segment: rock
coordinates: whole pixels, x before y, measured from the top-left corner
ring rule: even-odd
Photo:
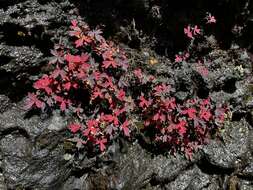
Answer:
[[[25,118],[28,116],[26,116],[27,112],[22,108],[23,104],[22,103],[18,106],[14,106],[10,109],[0,115],[0,135],[3,134],[9,133],[11,131],[20,131],[24,133],[29,137],[33,139],[34,138],[40,135],[45,131],[62,131],[67,126],[66,119],[66,118],[61,117],[59,114],[55,113],[50,117],[42,120],[42,118],[37,115],[33,115],[33,116],[29,118]]]
[[[34,189],[49,189],[47,190],[55,189],[59,189],[70,173],[70,169],[67,167],[67,163],[64,159],[64,150],[60,143],[63,138],[58,131],[63,129],[65,126],[63,122],[64,120],[59,115],[55,115],[52,117],[47,119],[41,120],[41,118],[35,115],[30,118],[25,118],[25,111],[20,108],[14,106],[0,115],[0,147],[2,159],[2,163],[1,167],[6,184],[8,188],[15,189],[19,187]]]
[[[91,176],[88,176],[87,180],[90,181],[90,187],[94,186],[99,181],[103,180],[103,186],[112,189],[140,189],[150,185],[151,181],[154,188],[158,184],[163,183],[167,183],[173,180],[190,165],[192,164],[183,157],[179,156],[175,157],[171,156],[153,156],[144,149],[140,147],[139,143],[134,143],[134,145],[129,146],[127,153],[123,154],[119,152],[114,153],[117,154],[121,154],[117,156],[111,155],[112,160],[105,161],[113,164],[98,170],[96,174]]]
[[[66,128],[67,124],[66,118],[61,117],[59,114],[55,113],[54,114],[51,118],[48,118],[51,120],[49,125],[48,128],[49,130],[54,131],[60,131]]]
[[[64,183],[64,184],[62,188],[62,190],[84,190],[88,189],[87,186],[88,185],[82,182],[85,181],[85,176],[84,176],[80,178],[72,176]]]
[[[165,186],[166,187],[165,189],[169,190],[173,189],[174,190],[181,190],[185,189],[190,190],[202,190],[210,184],[210,177],[206,174],[202,173],[197,167],[193,167],[192,169],[187,170],[183,172],[172,182]]]
[[[69,170],[63,158],[63,150],[59,147],[49,151],[40,150],[33,146],[29,139],[26,138],[19,135],[12,135],[10,134],[1,139],[0,143],[1,145],[1,152],[3,156],[3,161],[2,168],[6,183],[8,188],[13,189],[20,187],[34,189],[57,189],[68,176],[69,174]]]
[[[220,190],[221,189],[219,184],[220,182],[220,180],[219,180],[217,175],[213,175],[212,177],[209,177],[209,184],[205,187],[203,187],[203,190]]]
[[[244,180],[240,180],[238,186],[240,190],[252,190],[253,188],[253,184],[251,180],[251,182],[249,181]]]
[[[8,97],[4,95],[0,95],[0,113],[2,113],[11,107],[11,103],[9,98]]]
[[[64,163],[63,156],[63,150],[59,148],[52,150],[46,154],[41,151],[37,150],[33,148],[31,153],[31,148],[24,139],[20,140],[15,138],[11,136],[7,136],[6,138],[2,139],[1,144],[2,150],[4,147],[3,154],[3,174],[6,180],[8,188],[15,188],[21,185],[23,188],[38,189],[57,189],[68,176],[69,174],[69,170]],[[12,151],[11,148],[17,148],[17,151]],[[10,138],[11,142],[8,142]]]
[[[7,187],[5,183],[3,174],[1,172],[0,177],[0,189],[3,190],[7,190]]]
[[[253,159],[251,159],[253,158],[249,159],[249,163],[248,164],[243,170],[242,172],[241,170],[240,176],[244,177],[242,178],[253,179]]]
[[[27,93],[31,88],[34,76],[39,74],[41,67],[45,65],[48,61],[49,56],[51,56],[50,51],[54,47],[54,43],[58,43],[59,37],[57,37],[58,33],[62,33],[68,29],[71,18],[72,16],[68,13],[73,7],[68,1],[60,2],[48,2],[42,5],[37,0],[33,1],[20,1],[2,1],[5,3],[1,3],[1,7],[7,5],[6,9],[0,9],[0,74],[0,88],[1,94],[4,94],[16,102],[20,101]],[[57,38],[55,42],[53,38]]]
[[[210,143],[203,148],[204,157],[206,158],[209,163],[222,169],[232,169],[236,167],[236,165],[243,157],[248,151],[249,129],[249,124],[244,120],[246,119],[242,119],[241,121],[236,122],[232,122],[226,125],[225,128],[225,132],[223,133],[224,143],[211,140]]]

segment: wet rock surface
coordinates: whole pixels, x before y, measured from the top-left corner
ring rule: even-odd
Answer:
[[[243,18],[238,23],[242,25],[246,22],[244,33],[236,35],[235,41],[239,42],[250,50],[252,46],[252,18],[253,1],[227,1],[189,2],[179,11],[174,10],[176,3],[169,6],[168,1],[152,1],[138,0],[126,1],[122,0],[105,2],[100,1],[84,1],[10,0],[0,0],[0,128],[0,190],[53,190],[85,190],[133,189],[162,190],[166,189],[181,190],[218,190],[222,189],[235,190],[253,190],[253,113],[252,109],[253,81],[251,77],[252,67],[252,59],[246,50],[235,47],[226,50],[216,49],[206,54],[206,58],[214,61],[206,64],[210,72],[206,78],[193,71],[198,66],[192,63],[192,68],[185,64],[180,68],[172,68],[170,60],[166,57],[158,55],[153,50],[163,55],[169,49],[181,49],[186,41],[181,38],[174,38],[178,31],[173,31],[174,21],[167,18],[184,17],[186,13],[196,12],[196,7],[214,7],[219,4],[219,11],[229,3],[232,10],[225,10],[234,15],[227,20],[222,18],[225,13],[217,11],[218,19],[227,26],[225,31],[216,31],[216,38],[220,38],[237,23],[237,18]],[[169,81],[177,87],[176,97],[181,100],[192,96],[196,91],[198,96],[203,98],[210,96],[216,101],[228,101],[232,106],[232,120],[226,124],[221,133],[222,139],[212,140],[194,157],[193,161],[188,161],[182,156],[155,155],[136,141],[131,143],[120,140],[114,142],[104,154],[90,157],[67,152],[65,144],[67,119],[55,112],[49,117],[34,113],[29,114],[24,111],[22,101],[24,97],[31,88],[33,80],[47,68],[43,67],[50,56],[50,50],[60,37],[66,33],[70,20],[76,17],[72,14],[79,13],[93,25],[107,23],[105,30],[106,35],[112,34],[134,49],[129,48],[129,52],[132,56],[135,64],[142,66],[148,71],[157,73],[161,81]],[[152,34],[158,39],[156,44],[148,44],[140,30],[142,26],[145,34]],[[144,15],[149,22],[154,24],[154,32],[142,24]],[[148,65],[149,57],[155,57],[160,64]],[[229,31],[228,39],[224,39],[223,44],[230,44],[233,34]],[[169,31],[164,29],[163,21],[170,25]],[[134,18],[136,22],[136,29],[130,24]],[[183,20],[182,26],[190,20]],[[198,47],[205,49],[205,43]],[[133,10],[129,16],[129,10]],[[135,50],[142,48],[140,52]],[[192,9],[188,8],[191,3]]]

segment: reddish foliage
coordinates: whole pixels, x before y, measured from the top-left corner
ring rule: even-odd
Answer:
[[[71,132],[74,133],[78,132],[81,128],[81,125],[76,123],[74,123],[68,126]]]
[[[147,101],[141,94],[139,105],[139,112],[144,122],[145,130],[150,130],[150,126],[156,131],[153,135],[153,140],[159,145],[170,147],[171,154],[175,151],[185,153],[187,158],[192,158],[192,154],[197,150],[199,146],[207,142],[208,137],[218,129],[219,125],[218,123],[222,124],[226,110],[222,106],[218,107],[213,106],[213,104],[210,98],[204,99],[190,99],[182,103],[176,103],[176,99],[170,95],[170,90],[165,93],[156,93],[159,92],[164,92],[168,84],[159,84],[155,86],[153,91],[144,95],[150,98],[152,102]]]
[[[77,116],[81,122],[86,121],[86,125],[70,124],[69,128],[71,132],[79,135],[84,140],[81,142],[91,142],[99,146],[100,150],[104,152],[107,138],[111,138],[111,136],[121,132],[125,136],[130,136],[130,124],[126,119],[127,113],[125,108],[130,103],[125,100],[127,96],[124,88],[118,85],[121,77],[116,73],[121,73],[122,77],[127,70],[127,61],[123,51],[118,48],[111,42],[106,41],[102,36],[102,32],[98,29],[94,30],[90,30],[87,24],[73,20],[71,28],[70,36],[74,37],[74,48],[76,53],[72,53],[72,49],[60,48],[59,47],[52,51],[53,57],[49,63],[56,68],[49,73],[34,83],[34,87],[37,91],[37,95],[29,93],[28,96],[27,109],[34,107],[44,109],[53,109],[58,108],[64,113],[71,113]],[[91,110],[83,109],[88,106],[83,103],[88,102],[75,97],[79,95],[80,90],[86,93],[81,95],[89,98],[90,108],[94,107],[97,109]],[[94,112],[93,119],[86,120],[86,112]]]
[[[80,145],[89,142],[102,151],[104,151],[110,139],[120,134],[129,137],[132,133],[132,121],[129,116],[132,114],[138,114],[139,119],[144,122],[144,131],[151,128],[155,131],[152,137],[156,144],[169,147],[172,154],[176,151],[185,153],[188,158],[192,158],[192,154],[201,144],[206,143],[208,137],[224,120],[225,108],[213,106],[213,102],[209,98],[204,100],[198,99],[193,99],[178,103],[176,99],[173,95],[173,89],[170,84],[162,83],[157,84],[154,75],[146,75],[142,69],[136,67],[133,71],[134,79],[138,86],[148,84],[151,89],[147,88],[144,92],[139,91],[137,96],[131,97],[130,84],[124,80],[128,67],[126,56],[122,50],[117,47],[111,42],[103,39],[101,29],[91,30],[87,24],[73,20],[70,35],[74,40],[72,49],[59,46],[52,51],[53,57],[49,62],[50,66],[54,68],[48,75],[45,75],[33,84],[37,94],[31,93],[28,94],[26,109],[37,108],[44,110],[60,109],[62,113],[75,115],[79,121],[68,126],[73,135],[78,137],[78,149]],[[189,38],[193,38],[201,33],[197,25],[192,29],[189,25],[184,31]],[[176,56],[175,62],[182,62],[189,58],[190,54],[186,52]]]
[[[207,15],[205,19],[207,20],[207,24],[217,23],[216,22],[216,20],[214,16],[213,16],[209,13],[207,13]]]
[[[191,27],[189,24],[185,29],[184,27],[184,32],[187,37],[191,39],[193,39],[195,36],[200,35],[200,30],[196,24],[194,27]]]

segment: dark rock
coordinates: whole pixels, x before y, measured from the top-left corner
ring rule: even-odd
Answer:
[[[63,137],[59,133],[51,132],[48,130],[58,131],[63,129],[64,123],[58,123],[65,120],[56,119],[61,116],[56,115],[49,119],[42,121],[38,116],[34,116],[29,119],[24,119],[24,110],[14,107],[0,115],[0,124],[1,138],[0,142],[1,146],[2,164],[1,168],[8,188],[16,189],[18,186],[33,189],[59,189],[70,173],[70,169],[68,168],[64,159],[64,150],[60,143]]]
[[[68,13],[74,7],[67,1],[59,3],[52,1],[42,5],[36,0],[34,1],[6,1],[9,6],[4,9],[0,9],[0,32],[0,86],[1,94],[6,94],[12,101],[19,102],[30,90],[32,85],[30,80],[37,79],[31,76],[38,75],[41,70],[41,67],[45,65],[50,55],[50,51],[53,47],[55,42],[57,43],[59,39],[58,34],[60,30],[62,34],[67,30],[72,16]],[[54,37],[56,37],[57,41],[54,41]],[[13,6],[12,3],[18,3]],[[4,7],[7,4],[3,4]]]
[[[4,180],[5,180],[3,175],[1,172],[0,177],[0,189],[3,190],[7,190],[7,187]]]
[[[244,153],[245,155],[248,151],[249,134],[250,134],[249,128],[249,124],[243,119],[240,121],[236,122],[232,122],[225,125],[225,130],[222,135],[224,140],[224,143],[211,140],[209,144],[203,147],[203,151],[204,155],[208,162],[209,162],[214,166],[216,166],[222,170],[223,169],[234,169],[239,161],[244,158]],[[232,171],[234,170],[229,170]]]
[[[242,190],[252,190],[253,185],[252,181],[240,180],[239,184],[238,185],[239,189]]]
[[[63,156],[63,150],[59,147],[45,154],[40,150],[36,150],[28,139],[14,135],[7,135],[0,141],[1,145],[1,150],[3,157],[3,161],[2,168],[3,172],[8,188],[14,189],[20,186],[24,188],[37,189],[57,189],[59,186],[68,176],[69,171],[64,163]]]
[[[7,110],[7,109],[11,107],[10,99],[6,96],[4,95],[0,95],[0,113],[2,113]]]
[[[73,176],[69,177],[67,181],[64,184],[62,188],[62,190],[87,190],[88,188],[87,182],[86,179],[87,176],[85,176],[87,175],[83,176],[80,178],[75,177]]]
[[[48,132],[53,131],[57,132],[61,131],[66,128],[67,124],[66,122],[66,118],[64,118],[56,113],[52,115],[53,116],[43,120],[37,115],[35,115],[30,118],[26,118],[27,112],[22,108],[23,104],[18,105],[20,106],[13,106],[13,108],[8,110],[0,115],[0,134],[4,135],[12,132],[13,131],[17,131],[25,133],[27,137],[32,138],[32,139],[40,135],[44,132],[46,131]]]
[[[241,171],[239,175],[243,178],[251,180],[253,179],[253,161],[252,163],[253,159],[251,159],[253,158],[249,159],[249,163],[248,164],[243,170],[244,171]]]
[[[98,170],[95,175],[90,176],[86,179],[90,181],[90,187],[94,186],[99,181],[104,181],[102,187],[112,189],[139,189],[150,186],[154,187],[161,183],[168,183],[172,181],[192,164],[183,157],[179,156],[175,157],[171,156],[153,156],[144,149],[139,146],[136,142],[134,145],[129,146],[127,153],[123,154],[117,152],[114,154],[121,154],[117,156],[113,155],[112,165]]]
[[[193,168],[183,172],[172,182],[165,186],[167,190],[173,189],[174,190],[183,190],[181,189],[190,190],[202,190],[206,187],[210,185],[211,181],[210,180],[210,176],[201,172],[197,167],[193,167]]]

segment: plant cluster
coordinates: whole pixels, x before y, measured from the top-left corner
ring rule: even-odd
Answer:
[[[140,70],[142,69],[136,69],[134,73],[135,75],[135,85],[142,86],[149,86],[151,90],[145,90],[145,93],[140,93],[135,100],[136,108],[135,106],[136,115],[138,115],[139,120],[143,121],[144,129],[143,127],[142,132],[146,133],[159,148],[164,150],[168,150],[173,154],[177,152],[184,153],[187,158],[191,159],[193,154],[202,144],[206,144],[211,136],[215,134],[222,125],[224,121],[227,108],[223,105],[217,105],[209,98],[204,99],[196,98],[188,99],[185,101],[180,101],[175,98],[174,94],[175,90],[171,85],[164,82],[158,82],[152,78],[154,80],[143,80],[146,78],[150,79],[151,78],[144,75],[146,74]]]
[[[139,105],[141,112],[141,118],[144,120],[144,124],[148,129],[152,128],[153,132],[153,140],[159,145],[167,149],[172,153],[179,152],[184,152],[187,158],[191,158],[193,153],[199,146],[208,142],[210,135],[214,134],[223,122],[226,109],[221,106],[214,106],[209,99],[189,99],[185,102],[177,103],[175,98],[172,96],[165,96],[164,93],[169,93],[169,89],[166,85],[164,89],[162,85],[158,85],[150,95],[148,100],[141,96]]]
[[[88,143],[94,145],[102,151],[104,151],[109,141],[120,135],[131,137],[131,132],[134,127],[132,119],[134,114],[144,125],[142,132],[153,131],[152,138],[157,145],[168,148],[171,153],[179,152],[183,152],[188,158],[192,158],[192,153],[202,144],[207,142],[208,137],[216,132],[218,128],[223,122],[226,109],[221,106],[215,105],[210,98],[204,100],[197,98],[188,100],[184,102],[179,102],[173,95],[173,89],[170,84],[162,83],[156,81],[154,75],[145,75],[141,68],[132,68],[129,72],[129,66],[125,53],[111,42],[104,39],[100,29],[91,30],[86,23],[73,20],[70,29],[70,39],[73,40],[72,48],[61,45],[57,45],[52,51],[53,57],[49,62],[49,67],[53,69],[44,75],[34,83],[35,93],[29,93],[26,104],[26,109],[36,108],[45,111],[50,111],[58,109],[64,114],[71,114],[76,121],[70,123],[68,127],[73,135],[78,148],[85,147],[84,145]],[[200,34],[198,27],[191,28],[187,27],[185,31],[188,37]],[[176,56],[176,62],[185,61],[189,56],[188,52]],[[148,85],[144,94],[141,90],[143,85]],[[126,78],[130,72],[133,76],[132,80]]]
[[[71,27],[70,35],[74,41],[74,45],[73,49],[67,49],[61,46],[57,46],[52,52],[54,56],[48,64],[54,68],[48,75],[44,75],[32,85],[36,89],[36,93],[29,93],[26,108],[29,109],[33,107],[47,110],[59,109],[64,113],[71,113],[78,118],[78,121],[69,125],[70,131],[79,136],[79,143],[85,144],[88,142],[99,145],[101,151],[104,151],[108,138],[112,138],[114,134],[120,131],[126,136],[130,135],[129,123],[126,117],[130,102],[126,94],[126,85],[121,79],[128,67],[126,57],[123,51],[113,45],[113,43],[105,40],[101,35],[102,32],[99,29],[91,30],[86,23],[79,23],[74,20]]]

